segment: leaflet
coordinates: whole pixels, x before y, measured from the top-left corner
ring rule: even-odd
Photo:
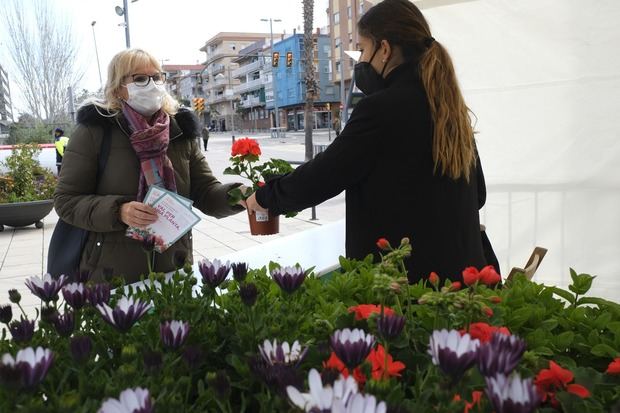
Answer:
[[[126,234],[130,238],[142,241],[148,236],[153,236],[155,243],[154,250],[160,253],[164,252],[168,248],[189,231],[195,225],[200,221],[200,217],[192,210],[192,201],[175,193],[159,187],[151,186],[143,202],[155,208],[159,216],[157,220],[143,229],[135,227],[128,227]]]

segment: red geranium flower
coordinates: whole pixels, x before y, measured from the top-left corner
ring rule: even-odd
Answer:
[[[456,291],[460,290],[462,286],[461,283],[462,282],[456,281],[452,283],[450,287],[450,291]]]
[[[383,250],[387,250],[390,248],[390,244],[388,240],[384,238],[381,238],[377,240],[376,244],[379,249]]]
[[[566,391],[574,394],[582,398],[590,397],[590,391],[583,386],[578,384],[569,384],[574,380],[574,375],[570,370],[564,369],[553,361],[549,361],[549,369],[542,369],[536,377],[534,383],[542,397],[543,402],[548,401],[554,407],[560,406],[554,395],[559,391]]]
[[[614,359],[609,365],[606,371],[607,374],[614,375],[620,375],[620,357]]]
[[[355,320],[360,320],[369,318],[371,314],[375,313],[380,314],[381,310],[381,305],[365,304],[360,304],[360,305],[349,307],[348,311],[351,313],[355,312]],[[385,315],[392,315],[396,313],[390,308],[384,306],[383,310]]]
[[[462,273],[463,279],[465,284],[469,286],[475,284],[476,282],[480,282],[489,286],[495,285],[501,281],[501,277],[495,270],[493,266],[489,265],[483,268],[482,270],[478,271],[478,269],[474,267],[467,267]]]
[[[472,338],[480,340],[481,343],[486,343],[490,341],[494,333],[497,332],[506,335],[511,335],[510,331],[505,327],[499,327],[493,326],[483,322],[479,322],[470,324],[469,333]],[[468,331],[464,330],[460,330],[461,335],[465,334]]]
[[[463,413],[469,413],[472,408],[477,404],[479,409],[480,407],[481,399],[483,395],[483,391],[473,391],[472,394],[472,401],[470,402],[461,398],[460,394],[455,394],[454,399],[453,397],[453,402],[459,402],[463,401],[465,403],[465,407],[464,408]]]
[[[240,156],[253,155],[258,156],[262,154],[258,143],[256,140],[248,138],[243,138],[237,140],[233,143],[231,151],[231,155],[233,156],[242,155]]]
[[[437,285],[439,282],[439,277],[436,272],[431,272],[428,278],[430,283],[434,285]]]
[[[380,344],[371,351],[366,360],[370,362],[372,366],[372,378],[375,380],[380,380],[395,376],[401,376],[400,372],[406,367],[403,362],[398,361],[394,362],[391,355],[387,354],[387,367],[386,364],[386,355],[384,347]]]
[[[349,376],[349,372],[342,361],[338,358],[334,351],[332,352],[327,362],[323,362],[323,367],[326,369],[334,369],[338,371],[346,378]],[[366,381],[366,377],[364,375],[361,371],[360,367],[356,367],[353,372],[353,376],[359,385],[363,385]]]

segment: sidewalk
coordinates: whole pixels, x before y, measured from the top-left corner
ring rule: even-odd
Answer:
[[[247,214],[243,213],[222,219],[210,218],[196,210],[203,219],[193,228],[194,261],[205,258],[212,259],[237,251],[261,244],[324,224],[337,221],[344,217],[344,192],[336,197],[327,201],[316,208],[317,220],[311,220],[311,209],[304,210],[294,218],[280,218],[280,234],[265,236],[250,236]],[[22,294],[22,305],[27,313],[34,315],[34,308],[41,303],[30,292],[24,283],[27,278],[45,273],[48,246],[51,235],[58,218],[54,210],[43,221],[45,226],[41,229],[36,229],[34,225],[22,228],[5,227],[4,231],[0,233],[0,305],[8,303],[8,290],[15,288]],[[235,134],[237,138],[248,136],[259,140],[263,154],[262,159],[273,157],[294,161],[303,161],[304,153],[303,132],[288,133],[285,139],[271,139],[269,135],[257,135]],[[238,177],[223,175],[222,171],[229,164],[230,148],[232,137],[230,133],[213,133],[209,141],[208,150],[205,155],[214,174],[223,182],[238,181]],[[314,144],[329,144],[327,132],[314,132],[313,137]],[[13,314],[17,314],[16,307]]]

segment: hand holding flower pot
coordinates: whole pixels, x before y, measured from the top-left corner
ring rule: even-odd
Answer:
[[[293,171],[292,166],[286,161],[279,159],[272,159],[261,164],[257,164],[261,152],[259,144],[256,140],[248,138],[243,138],[235,141],[232,146],[230,159],[232,166],[225,169],[224,174],[241,176],[249,180],[252,184],[251,188],[247,188],[243,189],[239,187],[232,189],[229,193],[231,205],[237,204],[241,200],[245,200],[268,180],[273,177],[285,174]],[[251,234],[254,235],[265,235],[274,234],[279,232],[279,217],[257,212],[255,213],[248,212]],[[287,218],[295,215],[287,214]]]

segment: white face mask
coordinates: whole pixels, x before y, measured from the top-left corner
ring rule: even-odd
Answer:
[[[130,83],[126,85],[128,93],[128,98],[125,102],[143,116],[148,117],[152,115],[162,107],[162,103],[165,92],[164,85],[157,85],[151,80],[146,87],[139,87],[134,83]]]

